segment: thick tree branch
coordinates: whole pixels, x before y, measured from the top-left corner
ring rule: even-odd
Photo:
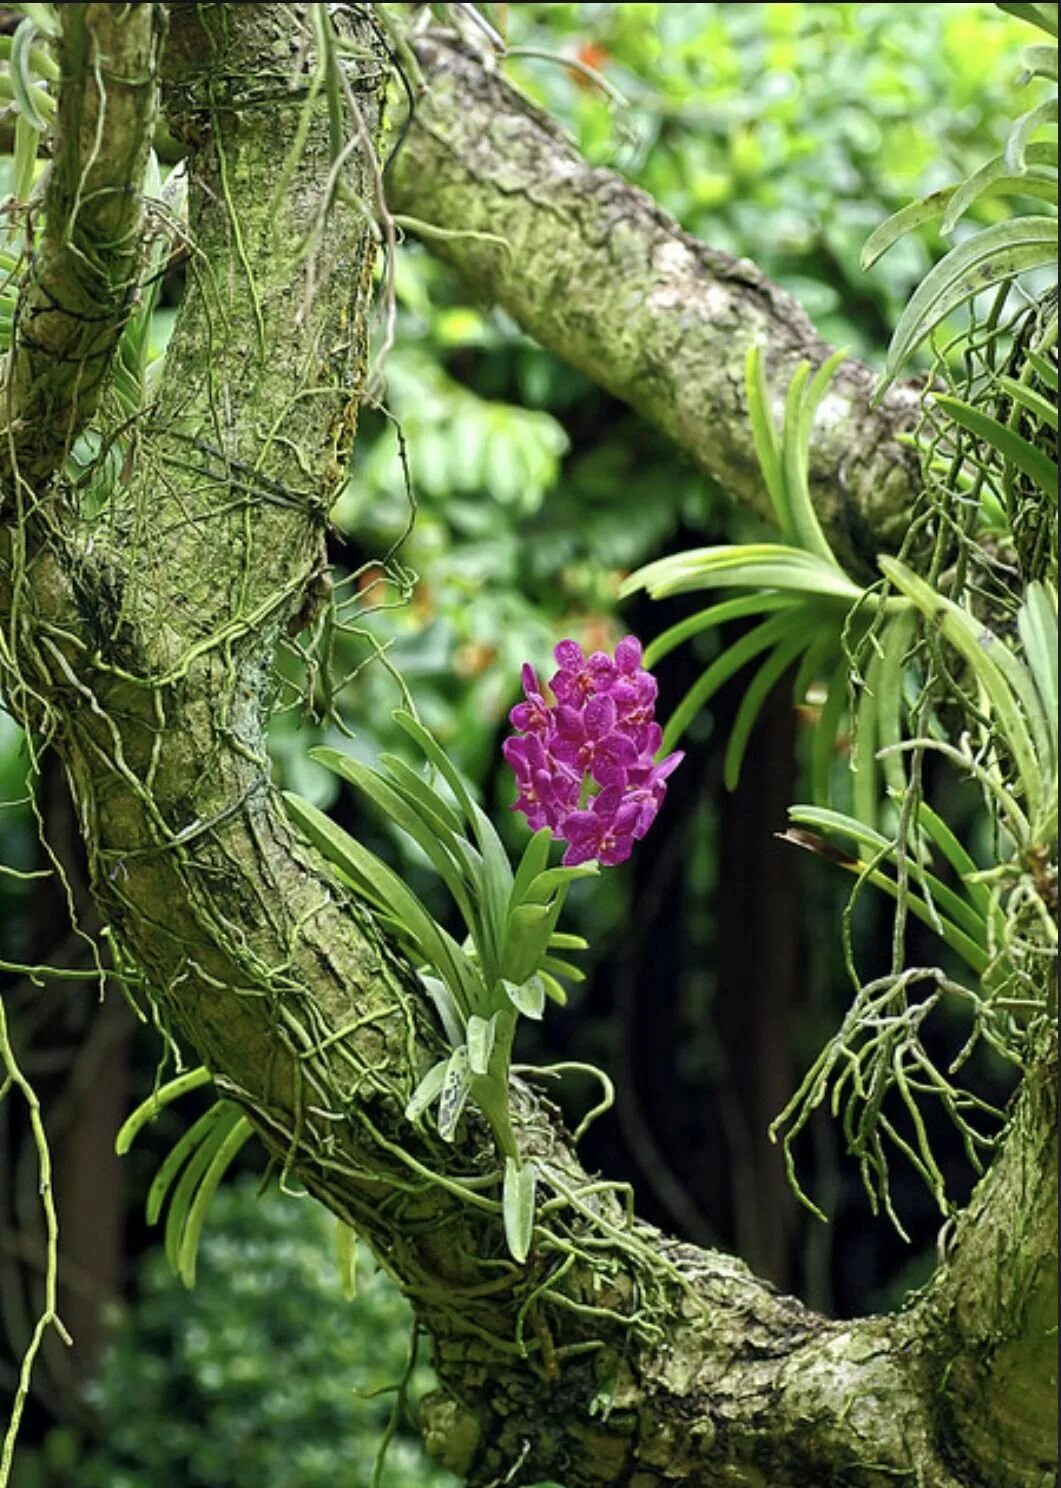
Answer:
[[[74,4],[59,6],[62,83],[44,201],[45,223],[41,242],[32,259],[20,298],[0,420],[0,503],[16,474],[32,491],[53,474],[96,407],[121,333],[134,302],[143,247],[141,191],[157,106],[157,73],[165,16],[160,4]]]
[[[339,1215],[357,1227],[411,1298],[432,1339],[443,1392],[426,1410],[428,1444],[473,1485],[557,1478],[572,1488],[752,1485],[880,1488],[908,1478],[925,1488],[972,1488],[963,1468],[952,1470],[937,1408],[939,1351],[1006,1388],[968,1317],[957,1260],[953,1293],[941,1282],[939,1310],[835,1325],[758,1282],[739,1261],[668,1242],[626,1218],[619,1193],[583,1172],[553,1110],[524,1085],[514,1090],[516,1134],[543,1171],[543,1207],[528,1265],[510,1262],[501,1230],[498,1163],[485,1124],[470,1112],[452,1145],[402,1115],[410,1091],[442,1046],[415,979],[330,869],[288,825],[271,786],[265,744],[275,645],[317,571],[327,507],[345,470],[362,378],[373,245],[360,203],[371,197],[373,162],[362,148],[346,155],[349,191],[337,196],[333,120],[313,81],[318,60],[309,5],[174,5],[166,66],[168,121],[188,147],[194,257],[157,405],[139,422],[128,450],[133,471],[92,524],[50,538],[20,574],[20,610],[3,679],[5,692],[60,748],[80,814],[94,892],[126,963],[141,968],[160,1017],[186,1033],[226,1094],[246,1109],[269,1148]],[[376,133],[385,72],[373,30],[351,6],[354,103],[370,136]],[[981,1469],[976,1488],[1035,1487],[1002,1457],[997,1472],[959,1423],[953,1441]],[[982,1222],[1004,1225],[1014,1190],[988,1176]],[[994,1316],[1024,1368],[1024,1327],[1007,1304]],[[0,618],[7,636],[11,594],[0,559]]]
[[[1057,1247],[1058,1158],[1056,1030],[1043,1027],[1039,1047],[1016,1102],[1006,1143],[957,1225],[944,1262],[921,1306],[929,1345],[937,1360],[941,1414],[953,1457],[973,1482],[1007,1481],[1030,1488],[1056,1479],[1058,1454],[1057,1379],[1058,1259]]]
[[[743,361],[749,345],[761,346],[771,389],[779,406],[800,359],[818,366],[830,353],[796,303],[746,260],[736,260],[688,235],[645,194],[612,172],[587,166],[556,126],[479,60],[436,35],[418,41],[416,50],[430,86],[388,175],[391,206],[453,235],[426,238],[429,248],[460,270],[475,294],[503,305],[530,336],[652,420],[734,498],[770,515],[750,436],[743,391]],[[908,387],[894,387],[876,410],[868,406],[873,374],[852,360],[841,367],[819,415],[811,449],[811,477],[816,506],[839,553],[868,564],[902,532],[918,487],[917,459],[895,440],[914,426],[918,395]],[[460,234],[470,231],[503,236],[512,251]]]

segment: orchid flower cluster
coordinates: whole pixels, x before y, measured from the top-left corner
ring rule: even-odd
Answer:
[[[562,640],[553,651],[559,668],[548,685],[555,702],[550,703],[534,669],[528,663],[521,668],[524,700],[511,710],[510,721],[518,732],[504,741],[503,752],[516,777],[520,795],[512,808],[522,812],[533,831],[548,826],[554,837],[567,843],[562,865],[572,866],[594,859],[611,866],[629,858],[634,841],[646,836],[666,795],[666,781],[684,757],[679,750],[656,762],[663,731],[653,719],[658,688],[654,677],[642,667],[642,645],[629,635],[617,644],[613,658],[599,651],[587,656],[575,640]]]

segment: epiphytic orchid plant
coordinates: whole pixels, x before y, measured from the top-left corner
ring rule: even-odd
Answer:
[[[534,832],[514,872],[501,839],[439,744],[411,713],[398,711],[394,718],[423,758],[421,771],[396,756],[382,755],[376,769],[332,748],[318,748],[311,756],[358,789],[389,822],[417,843],[444,882],[466,926],[467,938],[459,945],[397,874],[310,803],[290,793],[284,797],[290,814],[349,884],[361,894],[411,957],[452,1048],[425,1073],[406,1104],[407,1119],[420,1120],[434,1105],[439,1136],[451,1142],[469,1097],[488,1120],[504,1162],[502,1206],[508,1248],[519,1263],[528,1255],[534,1228],[538,1168],[520,1154],[509,1111],[511,1056],[519,1016],[541,1019],[546,999],[567,1001],[561,980],[581,980],[581,971],[561,954],[586,949],[586,941],[557,929],[570,881],[624,861],[655,820],[680,753],[657,760],[663,734],[653,718],[657,683],[641,665],[641,644],[627,636],[611,658],[600,651],[587,658],[574,640],[558,644],[550,701],[529,664],[523,668],[524,699],[509,715],[517,732],[503,747],[520,789],[516,805]],[[221,1098],[185,1134],[161,1167],[149,1195],[148,1218],[153,1223],[166,1206],[166,1252],[175,1271],[192,1286],[199,1240],[210,1200],[225,1170],[252,1132],[239,1105]],[[209,1081],[208,1071],[199,1068],[169,1081],[129,1117],[116,1142],[121,1153],[163,1106]],[[583,1118],[575,1139],[611,1101],[607,1080],[604,1100]],[[567,844],[561,866],[548,866],[552,841]]]
[[[394,719],[421,753],[425,771],[387,754],[373,768],[331,747],[311,751],[312,757],[355,787],[396,827],[417,843],[445,884],[468,931],[459,945],[394,871],[309,803],[291,794],[284,796],[290,814],[407,950],[436,1009],[452,1051],[424,1074],[405,1107],[408,1119],[417,1121],[435,1106],[438,1135],[451,1142],[469,1097],[488,1120],[505,1163],[503,1210],[509,1249],[522,1262],[532,1241],[537,1170],[520,1152],[510,1117],[509,1094],[512,1049],[519,1016],[541,1019],[547,997],[561,1004],[567,999],[560,979],[581,980],[581,972],[560,953],[586,949],[586,941],[557,929],[570,882],[625,860],[655,819],[680,752],[656,761],[663,734],[654,720],[656,682],[641,666],[641,644],[629,636],[618,645],[613,659],[600,651],[586,658],[576,641],[562,641],[555,650],[559,668],[550,682],[551,702],[530,665],[523,667],[524,700],[511,711],[516,734],[503,745],[520,789],[516,805],[534,831],[514,871],[499,836],[437,741],[410,712],[398,711]],[[561,866],[548,866],[552,841],[567,843]]]

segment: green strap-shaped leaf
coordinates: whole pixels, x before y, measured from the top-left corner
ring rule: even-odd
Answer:
[[[170,1187],[183,1165],[224,1119],[227,1108],[232,1109],[228,1101],[217,1101],[185,1131],[171,1149],[159,1167],[149,1189],[145,1211],[148,1224],[153,1225],[157,1222]]]
[[[673,749],[691,721],[723,684],[754,656],[780,643],[790,631],[793,621],[787,613],[780,613],[761,623],[731,646],[711,664],[687,692],[670,717],[665,727],[661,749],[665,752]]]
[[[454,1050],[447,1063],[439,1098],[437,1125],[439,1136],[444,1140],[452,1142],[455,1137],[456,1129],[468,1097],[470,1086],[470,1072],[467,1046]]]
[[[419,978],[434,1006],[451,1047],[455,1048],[464,1042],[465,1018],[451,992],[443,980],[424,971],[419,971]]]
[[[1007,165],[1011,172],[1018,174],[1024,171],[1028,146],[1032,134],[1038,128],[1058,122],[1058,101],[1056,97],[1044,101],[1021,116],[1014,124],[1007,139],[1004,156]]]
[[[485,1076],[488,1072],[497,1032],[497,1013],[488,1018],[473,1014],[468,1020],[467,1033],[467,1041],[469,1068],[473,1075]]]
[[[526,980],[538,967],[546,952],[559,916],[563,894],[558,894],[555,898],[544,903],[525,902],[512,910],[508,918],[500,975],[501,979],[519,984]]]
[[[1057,261],[1057,221],[1056,217],[1026,216],[995,224],[954,248],[928,272],[912,296],[897,324],[889,349],[885,370],[873,396],[878,400],[914,350],[953,311],[979,293],[1021,273]]]
[[[1043,424],[1057,432],[1058,428],[1058,411],[1056,405],[1044,397],[1026,384],[1004,374],[998,378],[998,387],[1008,393],[1011,398]]]
[[[450,1061],[446,1058],[433,1065],[420,1081],[406,1105],[404,1113],[409,1122],[418,1119],[430,1106],[441,1093]]]
[[[1000,155],[987,162],[962,183],[954,192],[943,218],[940,229],[942,234],[949,235],[961,218],[977,200],[990,195],[1020,194],[1056,201],[1057,197],[1056,175],[1047,170],[1034,174],[1030,171],[1012,172],[1004,156]],[[1027,166],[1057,167],[1057,148],[1052,143],[1036,142],[1028,145],[1025,158]]]
[[[522,1163],[511,1157],[506,1158],[502,1205],[505,1234],[510,1253],[517,1264],[523,1264],[529,1252],[533,1231],[537,1177],[537,1169],[532,1160]]]
[[[484,950],[484,969],[490,977],[499,965],[506,914],[511,892],[513,875],[504,846],[489,819],[472,799],[458,771],[431,734],[406,710],[397,710],[393,715],[396,722],[420,747],[428,759],[440,772],[453,792],[475,835],[483,859],[480,893],[484,903],[484,932],[489,944]]]
[[[524,901],[528,887],[547,867],[550,849],[553,839],[551,830],[547,827],[543,827],[532,836],[524,850],[514,878],[510,903],[510,911]]]
[[[237,1111],[236,1118],[215,1150],[188,1208],[180,1239],[178,1255],[178,1274],[185,1287],[192,1290],[195,1283],[197,1258],[202,1232],[211,1201],[224,1174],[254,1131],[247,1117]]]
[[[285,806],[305,832],[327,856],[360,882],[374,885],[376,894],[400,923],[422,959],[434,967],[453,993],[465,1017],[476,1003],[481,985],[480,978],[468,958],[448,933],[432,917],[417,897],[386,864],[336,825],[313,805],[292,793],[284,793]]]
[[[1042,355],[1035,351],[1030,351],[1027,359],[1045,385],[1056,394],[1059,389],[1059,376],[1057,366]]]
[[[930,842],[942,855],[955,871],[961,880],[965,892],[980,918],[986,923],[993,912],[991,892],[987,885],[977,880],[978,866],[975,861],[959,841],[950,827],[925,801],[918,803],[918,824]],[[1000,929],[1002,918],[1001,912],[995,910]]]
[[[789,593],[762,592],[732,598],[715,604],[672,626],[655,638],[645,649],[644,666],[651,670],[661,659],[693,636],[732,620],[760,613],[770,613],[780,609],[799,608],[799,597]]]
[[[796,540],[788,504],[779,448],[771,410],[769,394],[759,346],[754,343],[748,350],[745,361],[745,390],[754,447],[779,527],[786,541],[794,545]]]
[[[980,971],[986,963],[986,923],[974,906],[909,856],[906,861],[906,870],[910,881],[930,893],[941,921],[949,921],[961,939],[963,956]],[[865,824],[844,813],[797,805],[789,810],[789,818],[798,824],[817,827],[831,835],[845,837],[870,849],[870,857],[885,852],[889,862],[894,862],[895,844]],[[918,915],[927,923],[934,926],[931,910],[925,900],[911,895],[909,905],[920,904],[924,913]],[[862,871],[867,863],[861,860],[840,864],[854,871]],[[895,881],[882,874],[885,884],[897,892]]]
[[[507,853],[494,827],[484,812],[473,803],[476,824],[474,829],[482,855],[482,870],[480,882],[480,892],[484,901],[484,944],[481,954],[484,975],[489,983],[498,974],[502,957],[507,917],[513,889],[514,877]]]
[[[1058,752],[1058,712],[1059,698],[1058,667],[1058,610],[1056,589],[1034,580],[1029,586],[1017,618],[1018,628],[1028,665],[1040,698],[1052,746],[1055,766]]]
[[[392,714],[395,721],[409,737],[415,741],[425,756],[447,782],[469,824],[474,827],[475,817],[472,800],[460,774],[433,736],[414,716],[402,708]]]
[[[949,186],[909,203],[879,224],[870,235],[863,246],[860,257],[860,265],[863,271],[868,270],[894,243],[938,216],[945,210],[960,188],[956,186]]]
[[[862,590],[832,564],[813,554],[781,544],[761,543],[757,544],[729,544],[689,551],[658,560],[636,571],[622,584],[620,592],[625,598],[643,587],[655,598],[714,587],[738,587],[787,590],[839,599],[851,604],[861,596]]]
[[[470,901],[462,875],[462,865],[456,862],[444,842],[440,840],[432,825],[379,774],[359,761],[333,748],[321,747],[309,750],[309,757],[345,780],[363,793],[390,820],[418,844],[445,883],[478,947],[482,932],[479,918]]]
[[[233,1131],[244,1118],[241,1110],[231,1102],[222,1100],[220,1114],[189,1159],[169,1199],[164,1234],[164,1251],[171,1269],[176,1275],[181,1276],[181,1249],[186,1223],[192,1204],[207,1171]]]
[[[139,1132],[157,1116],[163,1107],[185,1094],[210,1082],[211,1078],[210,1072],[204,1067],[199,1067],[175,1078],[163,1085],[135,1109],[122,1125],[115,1139],[115,1151],[118,1156],[127,1153]]]
[[[437,833],[442,837],[447,831],[453,836],[462,835],[461,819],[446,800],[405,761],[391,754],[380,754],[380,765],[388,772],[396,789],[400,790],[411,805],[415,804],[425,820],[432,822]]]
[[[799,396],[792,398],[799,376],[793,379],[785,421],[782,455],[788,504],[796,543],[806,552],[814,554],[827,564],[840,571],[840,567],[824,534],[810,495],[808,473],[811,430],[819,407],[837,369],[847,357],[846,349],[840,348],[820,366],[804,389],[801,382]]]
[[[770,693],[801,652],[815,640],[819,628],[813,623],[800,623],[794,618],[791,631],[775,648],[746,689],[728,738],[724,762],[724,782],[728,790],[735,790],[739,782],[740,772],[751,731]]]
[[[1058,36],[1058,8],[1056,3],[1023,3],[1023,0],[997,0],[999,9],[1031,24],[1055,38]]]
[[[561,866],[545,870],[534,878],[527,887],[524,897],[525,903],[545,903],[561,888],[565,889],[575,880],[598,876],[600,866],[594,861],[572,866]]]

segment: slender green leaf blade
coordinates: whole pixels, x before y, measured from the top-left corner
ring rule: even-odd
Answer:
[[[1056,405],[1026,384],[1004,374],[998,378],[998,386],[1009,394],[1012,399],[1041,422],[1057,432],[1058,428],[1058,411]]]
[[[757,457],[780,530],[788,543],[795,545],[796,539],[792,526],[778,444],[771,410],[769,390],[766,382],[760,349],[756,343],[748,349],[745,361],[745,391],[753,442]]]
[[[521,1162],[509,1156],[506,1160],[503,1187],[503,1215],[505,1234],[510,1253],[519,1265],[524,1263],[529,1252],[533,1231],[537,1177],[537,1169],[533,1161]]]
[[[896,242],[913,231],[938,217],[946,208],[958,189],[955,185],[935,191],[924,197],[909,203],[878,225],[866,240],[860,255],[860,265],[863,271],[867,270]]]
[[[644,653],[644,666],[650,669],[679,645],[696,635],[734,619],[745,618],[754,614],[771,613],[780,609],[800,608],[800,598],[790,593],[760,592],[733,598],[717,603],[670,627],[648,645]]]
[[[813,624],[795,625],[794,632],[781,641],[759,669],[745,692],[729,735],[724,762],[724,784],[729,791],[736,790],[747,744],[756,720],[770,693],[801,652],[814,640],[818,630]]]
[[[202,1066],[176,1077],[163,1085],[135,1109],[122,1125],[115,1139],[115,1151],[117,1155],[125,1155],[142,1128],[154,1120],[163,1107],[187,1093],[209,1083],[212,1078],[208,1069]]]
[[[1058,123],[1058,101],[1056,97],[1044,101],[1021,116],[1012,127],[1005,148],[1005,160],[1011,172],[1018,174],[1024,171],[1027,149],[1031,136],[1037,128]]]
[[[913,351],[952,311],[986,289],[1023,272],[1055,262],[1057,254],[1057,217],[1025,216],[992,225],[954,248],[928,272],[910,299],[893,333],[884,373],[874,395],[878,400]]]
[[[439,1136],[444,1140],[452,1142],[469,1093],[470,1085],[470,1072],[467,1046],[462,1046],[454,1051],[448,1060],[439,1097],[437,1124]]]
[[[497,1025],[497,1013],[487,1019],[474,1014],[469,1018],[467,1030],[469,1068],[473,1075],[486,1076],[496,1037]]]
[[[1058,494],[1058,466],[1054,461],[1011,428],[972,405],[946,395],[938,395],[934,401],[958,424],[995,449],[1008,461],[1037,484],[1042,491],[1056,501]]]
[[[976,201],[985,196],[999,194],[1024,194],[1056,201],[1056,179],[1045,173],[1041,176],[1032,176],[1026,172],[1012,173],[1003,154],[985,163],[955,190],[943,219],[940,230],[943,235],[949,236],[960,219]],[[1025,159],[1028,166],[1057,166],[1056,147],[1037,142],[1028,146]]]
[[[449,1058],[438,1062],[430,1068],[417,1085],[405,1107],[404,1116],[410,1121],[415,1121],[424,1113],[441,1093],[449,1065]]]
[[[1025,0],[997,0],[999,9],[1031,24],[1055,38],[1058,36],[1058,13],[1056,4],[1042,3],[1025,3]]]
[[[183,1284],[189,1290],[195,1286],[197,1258],[202,1232],[211,1201],[224,1174],[253,1133],[250,1121],[237,1109],[235,1118],[214,1152],[188,1208],[180,1239],[178,1254],[178,1273]]]
[[[146,1203],[146,1218],[149,1225],[153,1225],[157,1222],[167,1195],[176,1175],[191,1155],[208,1137],[225,1115],[225,1107],[230,1103],[217,1101],[179,1138],[160,1165],[150,1186]]]

